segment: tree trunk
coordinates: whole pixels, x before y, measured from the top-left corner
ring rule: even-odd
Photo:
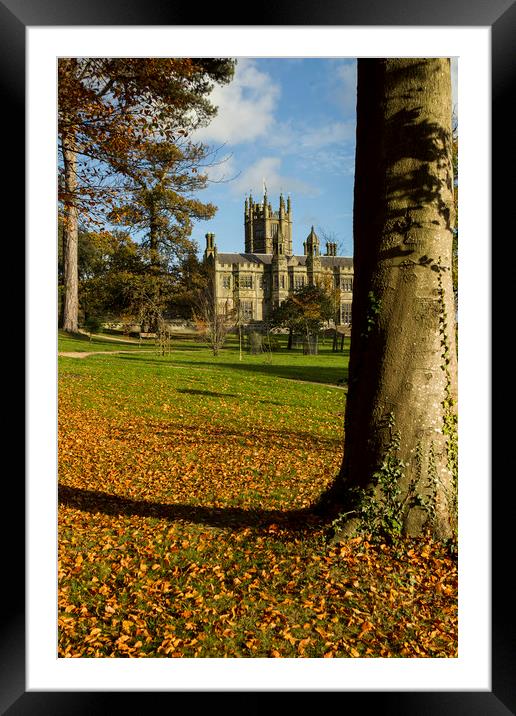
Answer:
[[[293,345],[293,328],[291,327],[289,327],[288,339],[287,344],[287,350],[291,350]]]
[[[158,241],[158,219],[157,212],[153,199],[150,205],[149,228],[149,249],[151,270],[155,273],[159,273],[160,267],[160,259]]]
[[[78,311],[79,307],[78,292],[78,214],[76,201],[77,183],[77,157],[74,145],[70,138],[63,137],[62,144],[63,151],[65,196],[64,203],[63,246],[63,287],[62,326],[63,330],[73,333],[78,331]]]
[[[451,88],[449,59],[358,59],[357,140],[354,203],[354,284],[348,396],[345,420],[345,449],[341,470],[332,492],[335,501],[355,507],[354,524],[363,512],[356,507],[368,492],[385,517],[405,535],[418,535],[428,528],[436,537],[447,538],[456,532],[457,447],[456,382],[457,367],[452,277],[453,175],[452,165]]]

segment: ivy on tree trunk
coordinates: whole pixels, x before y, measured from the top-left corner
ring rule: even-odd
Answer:
[[[455,318],[452,281],[453,197],[451,85],[449,59],[358,59],[357,138],[354,202],[354,284],[348,396],[345,419],[345,445],[341,472],[326,498],[346,510],[354,528],[368,514],[363,505],[375,505],[383,513],[386,525],[402,534],[416,535],[429,528],[436,537],[452,537],[456,527],[457,447]]]

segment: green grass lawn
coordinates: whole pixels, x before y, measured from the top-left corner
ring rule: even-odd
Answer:
[[[79,358],[59,357],[59,655],[63,657],[302,657],[457,656],[456,566],[442,546],[423,539],[397,548],[357,539],[342,546],[330,546],[325,539],[326,527],[309,509],[337,474],[342,456],[348,354],[332,353],[329,341],[315,357],[282,350],[269,355],[241,355],[234,337],[215,359],[208,348],[191,340],[173,339],[171,352],[163,356],[151,346],[129,345],[130,353],[109,352],[127,348],[99,336],[91,342],[59,336],[59,351],[105,350],[105,354]]]
[[[109,351],[125,350],[139,347],[139,340],[133,338],[121,336],[101,335],[93,335],[90,337],[87,333],[68,334],[63,331],[58,331],[58,351],[63,352]]]

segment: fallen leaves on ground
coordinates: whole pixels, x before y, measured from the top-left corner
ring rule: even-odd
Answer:
[[[77,383],[67,382],[61,387],[59,415],[59,657],[266,657],[270,658],[457,657],[457,565],[442,544],[424,538],[396,547],[357,538],[332,547],[324,541],[324,527],[307,509],[333,478],[340,464],[340,435],[311,427],[307,419],[271,425],[257,413],[255,421],[208,420],[199,410],[197,421],[168,397],[160,403],[161,415],[138,415],[127,411],[107,412],[97,405],[79,405],[76,399]]]

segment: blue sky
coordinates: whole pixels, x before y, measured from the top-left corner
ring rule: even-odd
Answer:
[[[352,223],[356,106],[356,60],[348,58],[238,58],[234,81],[223,87],[215,87],[211,99],[218,108],[217,118],[193,136],[218,149],[216,156],[220,163],[208,170],[212,184],[198,195],[202,201],[210,201],[219,207],[216,216],[210,221],[197,223],[192,236],[204,251],[204,233],[215,232],[217,249],[222,252],[244,251],[243,212],[245,198],[251,190],[255,200],[262,199],[264,179],[273,209],[278,209],[280,191],[291,196],[293,215],[293,247],[296,254],[303,254],[302,244],[313,225],[317,233],[332,235],[342,255],[352,256]],[[453,74],[456,81],[456,65]]]
[[[211,185],[198,196],[203,201],[210,201],[219,207],[216,216],[208,222],[198,222],[192,235],[204,250],[204,233],[215,232],[218,251],[244,251],[243,214],[245,197],[251,191],[255,200],[262,199],[264,179],[273,209],[278,209],[280,191],[291,196],[293,216],[293,244],[295,253],[303,253],[302,245],[312,226],[334,235],[345,255],[352,254],[352,202],[355,128],[356,62],[351,59],[253,59],[239,58],[234,79],[228,86],[215,88],[211,99],[219,108],[217,117],[194,137],[218,148],[217,159],[227,159],[209,170]]]

